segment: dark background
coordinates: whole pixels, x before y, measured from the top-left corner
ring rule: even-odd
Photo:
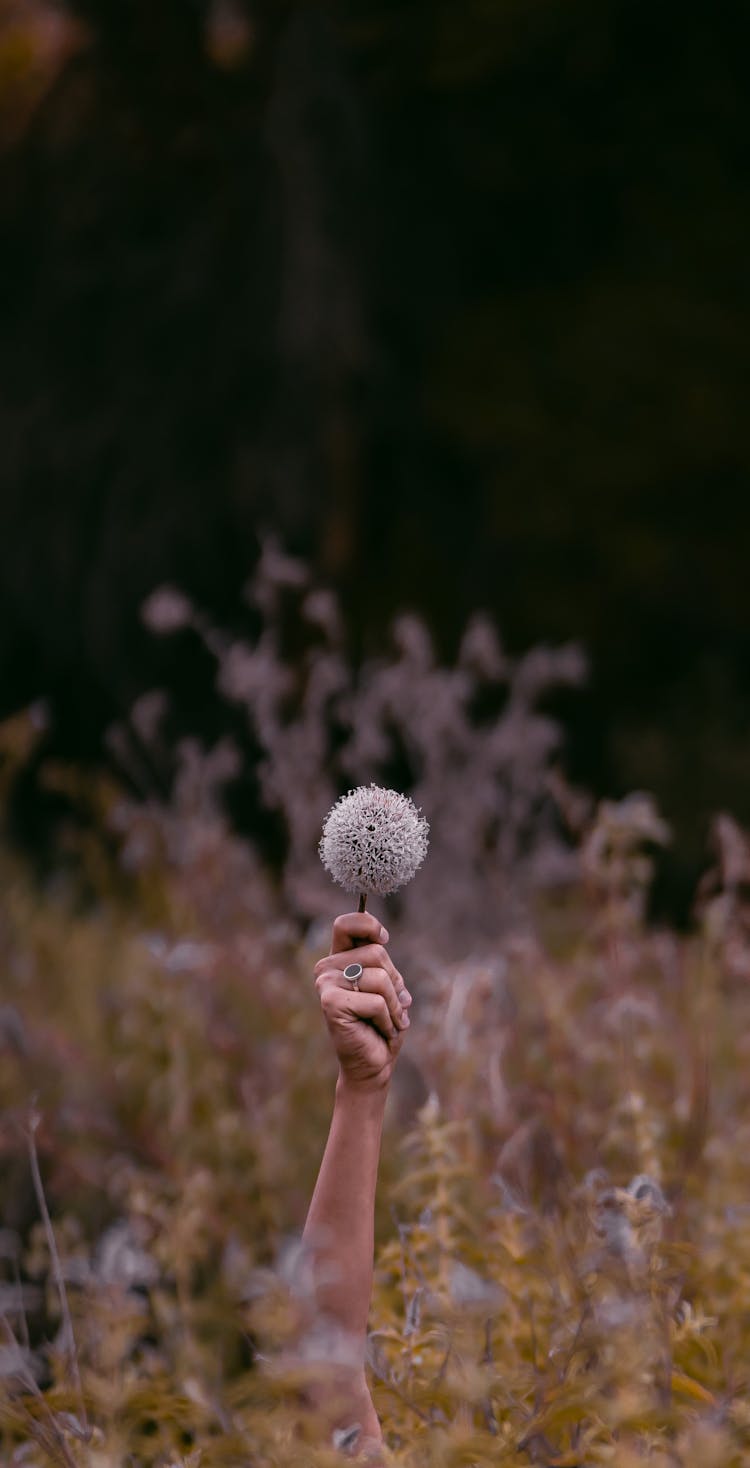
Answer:
[[[381,648],[391,616],[405,605],[424,611],[446,658],[472,608],[491,609],[512,652],[539,640],[582,639],[592,656],[591,687],[566,707],[573,775],[603,793],[652,788],[676,830],[685,873],[700,862],[710,812],[722,807],[750,820],[749,706],[747,338],[750,187],[747,11],[734,4],[644,4],[644,0],[346,1],[324,5],[185,0],[12,4],[0,8],[0,689],[4,712],[44,694],[51,701],[51,748],[87,761],[103,757],[102,732],[155,677],[171,679],[187,720],[206,696],[184,656],[171,666],[139,625],[138,604],[157,583],[176,581],[232,623],[264,528],[273,528],[342,593],[355,649]]]

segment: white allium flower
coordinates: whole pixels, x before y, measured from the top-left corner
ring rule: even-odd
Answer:
[[[333,806],[325,821],[319,851],[323,864],[338,884],[351,893],[386,895],[395,891],[412,879],[427,854],[429,825],[409,798],[395,791],[372,784],[352,790]]]

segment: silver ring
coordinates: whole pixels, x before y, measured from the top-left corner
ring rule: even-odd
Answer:
[[[353,989],[358,990],[359,986],[359,980],[363,972],[363,966],[359,963],[355,962],[350,964],[344,969],[343,974],[344,978],[352,985]]]

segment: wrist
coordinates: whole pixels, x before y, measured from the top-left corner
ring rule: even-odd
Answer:
[[[349,1077],[344,1070],[340,1068],[336,1084],[336,1100],[344,1102],[349,1106],[357,1106],[368,1111],[379,1112],[384,1111],[389,1089],[389,1079],[382,1080],[356,1081]]]

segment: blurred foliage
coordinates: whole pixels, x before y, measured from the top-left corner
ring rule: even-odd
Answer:
[[[416,882],[431,900],[387,907],[393,947],[415,996],[408,1044],[394,1074],[379,1183],[368,1370],[386,1438],[384,1460],[408,1468],[499,1463],[736,1468],[750,1461],[749,1169],[750,841],[729,815],[716,822],[714,864],[698,892],[690,936],[645,923],[655,857],[670,833],[645,793],[591,807],[550,770],[555,728],[542,741],[534,697],[557,667],[548,649],[509,669],[487,627],[473,626],[455,668],[435,667],[423,627],[413,621],[401,651],[349,690],[349,730],[360,759],[382,757],[379,696],[412,690],[412,788],[434,776],[433,853]],[[264,795],[291,829],[282,875],[231,830],[221,793],[238,769],[227,742],[207,749],[192,737],[175,750],[169,793],[159,797],[43,759],[41,780],[91,812],[89,822],[68,821],[42,887],[0,832],[2,1006],[0,1010],[0,1455],[13,1468],[237,1468],[334,1467],[348,1450],[342,1437],[332,1442],[308,1400],[322,1377],[336,1389],[335,1343],[318,1317],[298,1242],[330,1118],[335,1073],[311,980],[337,894],[318,885],[313,829],[299,838],[299,811],[325,813],[329,795],[321,669],[335,667],[336,605],[306,585],[299,564],[269,547],[252,592],[269,621],[254,649],[226,639],[190,599],[167,587],[144,610],[152,630],[192,629],[215,650],[220,687],[264,733]],[[302,595],[323,644],[313,645],[301,705],[283,681],[292,671],[272,641],[281,590]],[[45,736],[41,709],[0,728],[0,816],[9,817],[16,789]],[[161,702],[141,701],[114,741],[145,760],[168,759]],[[568,861],[530,858],[548,850],[550,790],[578,839]],[[488,716],[466,696],[468,672],[511,688],[508,704]],[[472,784],[458,760],[441,763],[447,742],[460,752],[472,729],[478,769],[494,750],[506,759]],[[486,804],[495,785],[517,847],[487,847]],[[450,897],[450,947],[439,913]]]
[[[385,655],[356,660],[337,596],[317,584],[308,567],[268,537],[243,597],[258,623],[255,637],[232,635],[176,587],[157,587],[141,609],[146,627],[172,643],[197,642],[213,665],[213,684],[224,708],[220,736],[208,755],[192,733],[172,747],[173,708],[164,690],[154,689],[137,700],[128,719],[112,727],[107,737],[111,753],[141,799],[171,788],[177,809],[215,815],[219,785],[232,790],[230,809],[241,803],[259,862],[274,854],[288,913],[305,922],[322,911],[331,889],[316,855],[322,820],[338,795],[350,785],[376,783],[405,790],[431,814],[430,863],[420,882],[408,884],[396,901],[407,932],[429,925],[444,954],[452,953],[467,927],[492,935],[529,889],[568,882],[577,866],[569,835],[580,831],[589,800],[567,782],[561,770],[563,729],[549,712],[549,702],[559,690],[574,691],[586,682],[586,661],[579,646],[537,647],[518,660],[508,656],[490,619],[476,614],[463,630],[454,665],[441,663],[425,623],[413,613],[395,619]],[[137,841],[125,846],[125,859],[144,860]],[[454,882],[458,864],[467,880]]]
[[[712,811],[725,805],[750,820],[746,750],[750,698],[744,560],[750,502],[744,385],[748,306],[744,244],[750,212],[742,143],[748,127],[747,10],[729,3],[649,6],[642,0],[434,3],[166,0],[162,5],[5,0],[0,5],[0,366],[1,642],[6,709],[47,693],[53,698],[59,751],[96,756],[102,728],[153,678],[154,655],[137,632],[136,606],[154,584],[173,579],[222,617],[231,613],[263,524],[278,528],[336,582],[356,634],[372,652],[395,610],[416,605],[448,653],[477,603],[493,611],[513,648],[580,637],[591,650],[596,679],[572,726],[576,767],[599,790],[652,787],[676,819],[687,882]],[[173,684],[188,699],[196,670],[179,666]]]

